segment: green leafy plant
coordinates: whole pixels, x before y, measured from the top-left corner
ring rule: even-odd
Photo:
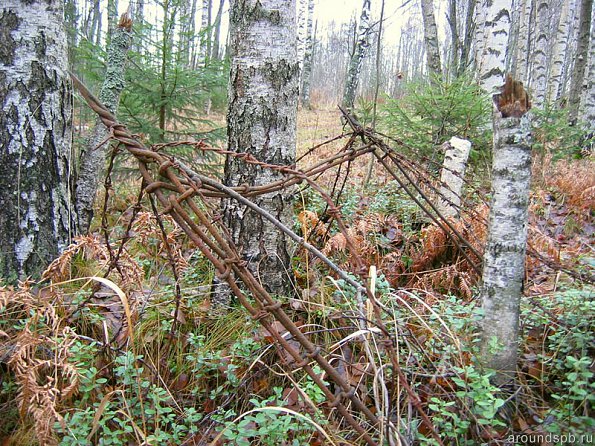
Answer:
[[[274,394],[268,398],[261,400],[254,398],[250,399],[253,409],[237,421],[229,421],[224,423],[223,437],[234,444],[240,446],[247,446],[257,444],[269,446],[284,444],[295,446],[307,444],[309,438],[315,430],[312,425],[293,415],[288,411],[278,410],[285,405],[282,396],[283,390],[280,386],[273,389]]]

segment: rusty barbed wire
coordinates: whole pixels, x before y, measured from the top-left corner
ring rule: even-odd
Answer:
[[[340,110],[353,132],[342,134],[315,146],[302,155],[301,159],[313,153],[315,149],[336,141],[347,139],[346,143],[334,154],[303,169],[297,167],[265,163],[246,152],[238,153],[208,145],[203,141],[181,141],[159,144],[147,148],[132,135],[88,90],[76,77],[72,76],[74,84],[88,104],[110,130],[112,138],[136,158],[143,181],[143,191],[155,197],[161,206],[160,214],[169,214],[215,268],[217,276],[228,283],[233,293],[255,320],[259,321],[278,343],[313,380],[325,395],[330,403],[369,446],[377,444],[368,432],[367,426],[378,428],[386,422],[368,408],[345,379],[322,355],[322,350],[305,336],[253,275],[222,227],[215,227],[220,223],[196,203],[194,199],[200,199],[209,207],[206,198],[231,198],[257,212],[300,246],[319,259],[331,270],[356,289],[361,313],[358,318],[359,328],[366,328],[366,324],[375,324],[383,337],[383,343],[400,386],[404,389],[424,425],[439,444],[443,444],[420,399],[409,383],[400,365],[394,347],[396,341],[384,325],[382,315],[383,309],[366,284],[368,271],[349,234],[334,193],[327,194],[315,181],[329,170],[371,153],[385,170],[436,225],[441,228],[478,276],[481,276],[481,254],[438,210],[431,199],[409,174],[425,174],[422,167],[407,159],[385,143],[380,134],[364,128],[344,110]],[[361,283],[348,275],[319,250],[281,223],[273,216],[253,203],[250,199],[294,186],[302,183],[316,191],[323,199],[330,222],[334,221],[344,237]],[[285,178],[263,185],[244,185],[229,187],[196,171],[164,151],[183,145],[189,146],[198,151],[215,153],[224,156],[236,157],[246,163],[281,173]],[[276,330],[270,321],[271,317],[280,323],[305,351],[304,356]],[[309,365],[312,360],[317,363],[339,390],[335,395]],[[364,296],[371,302],[375,320],[366,320],[363,304]],[[348,402],[367,419],[367,425],[363,425],[353,417],[348,409]],[[432,193],[450,203],[428,178],[424,179]],[[255,304],[251,303],[237,283],[236,277],[255,298]],[[339,197],[345,185],[347,174],[339,188]],[[333,192],[338,184],[338,175],[333,186]],[[482,219],[479,223],[486,225],[485,219],[476,213]],[[397,434],[394,427],[389,423],[390,428]]]
[[[220,279],[227,282],[232,292],[255,320],[261,323],[272,336],[296,362],[297,366],[305,371],[321,390],[331,405],[368,445],[376,446],[377,442],[370,436],[368,429],[352,416],[345,403],[349,401],[357,411],[361,413],[372,427],[379,428],[380,420],[357,396],[355,390],[325,358],[321,353],[321,349],[310,341],[291,320],[281,307],[281,303],[273,299],[247,268],[247,263],[241,259],[236,249],[230,241],[224,238],[192,198],[206,185],[228,194],[233,198],[242,197],[236,192],[220,186],[217,182],[180,166],[177,161],[150,150],[131,136],[130,132],[99,102],[73,74],[73,82],[90,107],[97,113],[104,124],[111,129],[114,139],[121,143],[138,161],[138,167],[145,184],[145,192],[154,195],[163,207],[162,213],[170,214],[180,227],[214,266]],[[305,350],[304,356],[284,338],[271,323],[270,316],[279,322]],[[340,390],[337,396],[332,392],[310,365],[314,360]],[[255,299],[255,306],[251,303],[236,282],[236,277],[240,280]],[[156,180],[150,172],[148,165],[156,165],[156,173],[168,182]],[[432,431],[439,442],[441,441],[428,417],[424,414],[428,428]],[[204,229],[199,226],[181,204],[186,205],[202,225]],[[189,182],[185,185],[175,171],[183,174]],[[311,247],[319,257],[326,257],[315,248]],[[292,171],[301,176],[302,174],[289,167],[282,170]],[[302,239],[302,246],[308,245]],[[335,267],[340,274],[340,269]]]

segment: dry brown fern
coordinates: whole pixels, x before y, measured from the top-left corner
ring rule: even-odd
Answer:
[[[42,275],[42,279],[51,281],[53,283],[63,282],[72,278],[72,271],[73,261],[76,255],[80,253],[85,260],[93,260],[98,263],[99,270],[93,273],[95,275],[101,275],[101,270],[106,270],[110,262],[110,256],[107,247],[94,235],[76,237],[74,243],[69,246],[62,254],[49,265]],[[137,263],[124,248],[121,253],[118,262],[117,268],[112,269],[120,276],[118,283],[124,290],[139,289],[142,285],[143,275],[143,271],[138,262]]]
[[[64,424],[60,411],[61,407],[78,388],[78,373],[75,366],[69,362],[71,345],[76,341],[76,335],[63,321],[56,311],[56,307],[63,297],[56,289],[50,289],[35,296],[32,292],[30,282],[24,282],[18,289],[0,288],[0,305],[5,313],[16,317],[20,314],[26,317],[24,327],[17,329],[13,327],[9,333],[3,333],[1,354],[2,361],[8,365],[18,386],[17,402],[21,417],[30,416],[33,420],[37,439],[41,445],[53,445],[58,443],[53,429],[56,422]]]

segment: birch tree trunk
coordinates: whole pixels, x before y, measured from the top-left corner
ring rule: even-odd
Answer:
[[[552,103],[559,99],[561,93],[562,75],[566,52],[568,51],[568,43],[570,23],[569,22],[570,18],[573,14],[569,15],[571,8],[576,4],[572,1],[562,1],[557,30],[552,52],[551,65],[548,86],[547,98],[548,102]]]
[[[440,212],[444,217],[451,218],[458,216],[460,212],[461,195],[462,191],[467,163],[471,147],[471,142],[467,140],[453,137],[445,144],[446,148],[441,176],[441,183],[440,192],[441,198],[438,203],[438,208]]]
[[[479,65],[479,78],[481,86],[489,93],[493,94],[504,82],[504,76],[506,68],[507,52],[511,21],[512,0],[492,0],[483,4],[483,11],[479,15],[485,17],[483,25],[478,24],[478,27],[483,28],[483,39],[479,44],[478,52],[481,62]]]
[[[108,26],[106,42],[106,46],[109,46],[111,37],[116,27],[118,18],[118,0],[107,0],[107,16]]]
[[[577,48],[574,65],[569,94],[569,117],[571,123],[575,123],[577,119],[579,111],[580,101],[583,86],[585,73],[585,68],[587,64],[590,36],[591,20],[593,0],[581,0],[579,24],[579,32],[577,44]]]
[[[297,0],[298,5],[297,8],[298,9],[297,16],[297,49],[298,61],[300,69],[300,73],[302,73],[303,69],[306,48],[307,28],[308,0]]]
[[[109,134],[107,129],[98,118],[85,150],[81,154],[75,193],[75,202],[78,218],[79,232],[83,234],[88,231],[94,212],[94,202],[100,180],[103,175],[108,145],[106,141]],[[104,81],[99,94],[99,98],[110,111],[115,114],[118,106],[120,95],[125,85],[125,69],[127,58],[127,54],[131,44],[131,29],[132,23],[127,15],[123,15],[112,36],[110,45],[107,49],[107,67]]]
[[[310,100],[310,91],[312,71],[312,65],[314,49],[314,43],[316,35],[315,29],[313,34],[313,24],[314,4],[314,0],[308,0],[308,6],[307,25],[305,49],[304,61],[301,79],[301,85],[300,94],[302,106],[309,108],[311,107]]]
[[[100,18],[101,14],[100,9],[100,0],[94,0],[93,5],[89,11],[85,25],[85,30],[87,39],[91,42],[95,42],[95,37],[96,33],[100,35],[100,29],[98,29],[98,25],[100,22]]]
[[[465,24],[465,31],[463,43],[461,49],[461,58],[459,62],[457,74],[459,76],[463,75],[466,70],[468,69],[470,62],[471,49],[476,26],[473,19],[474,17],[477,0],[468,0]]]
[[[568,98],[571,81],[573,74],[575,58],[576,58],[578,40],[579,30],[581,4],[582,0],[571,0],[572,13],[569,18],[568,46],[564,60],[561,85],[560,88],[560,96],[568,102]]]
[[[512,116],[505,117],[499,110],[494,110],[494,137],[492,179],[492,195],[487,242],[485,250],[481,292],[482,306],[484,314],[482,334],[482,356],[484,365],[497,371],[495,382],[500,386],[514,379],[516,370],[519,330],[520,299],[522,292],[524,278],[531,165],[531,149],[530,124],[526,115],[520,118]]]
[[[207,52],[208,48],[208,42],[210,39],[210,34],[208,31],[210,24],[210,16],[211,0],[203,0],[202,5],[201,25],[200,29],[201,33],[200,52],[200,62],[204,65],[206,65],[208,60],[208,56]]]
[[[424,40],[426,49],[427,63],[430,76],[436,78],[441,77],[442,70],[441,69],[440,52],[438,40],[437,28],[434,13],[434,4],[433,0],[421,0],[421,4],[424,29]],[[451,18],[451,20],[455,20],[455,18]]]
[[[225,0],[220,0],[219,5],[214,23],[214,37],[213,48],[211,57],[216,60],[220,60],[220,43],[221,25],[223,9]]]
[[[513,12],[513,20],[511,26],[512,40],[514,41],[513,50],[510,55],[511,59],[510,68],[510,72],[515,78],[520,79],[526,82],[529,78],[528,72],[530,64],[529,62],[531,55],[531,36],[532,10],[533,0],[518,0],[518,5]]]
[[[512,0],[495,0],[484,4],[486,29],[480,77],[483,89],[493,94],[495,106],[493,116],[494,138],[493,142],[492,197],[486,250],[484,255],[481,297],[484,314],[482,333],[482,362],[486,367],[496,370],[495,382],[499,385],[504,384],[514,377],[516,368],[520,301],[524,276],[524,265],[526,246],[526,231],[531,161],[530,126],[525,114],[530,107],[528,97],[521,83],[513,81],[509,74],[504,85],[503,78],[506,69]]]
[[[354,105],[363,60],[366,54],[369,45],[371,0],[363,0],[359,26],[357,34],[357,38],[353,54],[350,61],[344,88],[343,100],[342,102],[344,106],[351,109]]]
[[[63,21],[63,0],[32,1],[28,0],[4,0],[0,14],[0,105],[3,111],[0,115],[0,223],[0,275],[11,283],[29,276],[38,277],[44,269],[69,243],[74,232],[76,223],[71,198],[70,184],[72,160],[72,102],[68,68],[66,37]]]
[[[547,70],[548,66],[547,53],[549,49],[550,41],[549,36],[550,32],[549,25],[549,0],[539,0],[537,4],[536,39],[533,53],[532,70],[532,77],[533,105],[538,108],[542,108],[545,102],[547,90]]]
[[[178,18],[179,16],[178,47],[178,53],[176,56],[178,62],[189,68],[194,67],[196,40],[196,0],[183,0],[178,7],[179,11]]]
[[[483,59],[483,54],[486,37],[486,13],[485,0],[476,0],[478,1],[474,16],[475,29],[474,36],[474,50],[473,60],[475,64],[475,67],[478,77],[482,71]]]
[[[281,165],[291,165],[295,163],[296,143],[296,124],[299,70],[296,51],[296,19],[295,0],[244,0],[232,2],[230,14],[230,35],[231,67],[229,88],[228,129],[229,150],[236,152],[248,152],[260,161]],[[287,241],[282,232],[276,230],[261,217],[235,201],[224,200],[223,220],[242,257],[270,293],[287,295],[291,289],[290,255]],[[276,171],[248,164],[233,157],[228,157],[225,164],[225,184],[232,186],[247,184],[257,186],[281,179],[283,175]],[[280,191],[260,196],[252,201],[274,215],[285,224],[292,225],[292,207],[286,192]],[[216,309],[228,303],[230,295],[219,286],[214,294],[212,304]]]
[[[592,26],[589,50],[588,75],[587,78],[586,89],[584,93],[584,105],[581,116],[583,121],[587,124],[589,130],[591,131],[595,130],[595,26]]]

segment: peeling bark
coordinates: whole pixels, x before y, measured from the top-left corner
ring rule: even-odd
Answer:
[[[108,145],[105,141],[109,135],[108,130],[98,118],[86,148],[81,154],[76,185],[75,201],[77,212],[79,229],[80,233],[87,233],[94,213],[93,206],[100,180],[104,173],[106,156]],[[116,113],[121,93],[125,85],[125,67],[127,59],[127,53],[131,45],[131,23],[123,16],[119,25],[113,33],[110,45],[107,50],[107,65],[105,79],[99,94],[99,99],[112,113]]]
[[[63,0],[32,1],[28,0],[4,0],[0,13],[0,106],[4,112],[0,114],[0,225],[0,275],[10,282],[30,276],[38,277],[43,270],[68,244],[75,229],[74,209],[71,205],[70,182],[72,155],[72,117],[71,88],[67,70],[66,34],[63,22]]]
[[[249,153],[262,162],[292,166],[295,162],[296,142],[296,124],[299,70],[296,51],[295,0],[247,0],[233,2],[230,17],[231,68],[229,88],[228,131],[229,150]],[[232,200],[226,200],[223,204],[223,220],[243,259],[268,291],[275,294],[288,294],[291,290],[290,254],[288,244],[284,235],[265,222],[261,216],[249,211],[247,207]],[[260,185],[281,179],[282,173],[248,164],[233,157],[228,157],[225,166],[225,185],[238,186],[243,184]],[[290,225],[292,220],[292,205],[288,200],[287,191],[280,191],[255,198],[254,202],[274,215],[283,223]],[[227,305],[230,296],[224,286],[218,286],[211,302],[215,308]]]

